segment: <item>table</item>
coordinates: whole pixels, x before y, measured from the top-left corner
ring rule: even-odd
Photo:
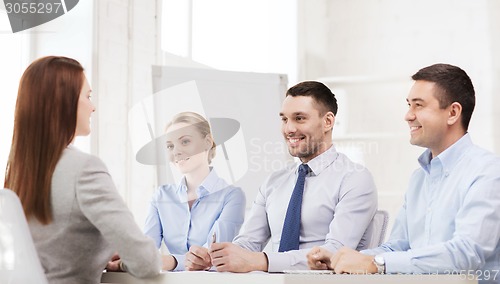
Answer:
[[[471,280],[465,275],[403,275],[399,274],[377,275],[357,275],[339,274],[341,275],[299,274],[265,273],[263,272],[239,273],[211,272],[203,271],[197,272],[163,272],[155,278],[141,279],[136,278],[127,273],[115,272],[109,272],[103,273],[101,283],[148,284],[188,284],[192,283],[215,284],[229,284],[233,283],[242,284],[308,284],[356,284],[363,283],[398,284],[402,283],[409,284],[469,284],[478,283],[477,280]]]

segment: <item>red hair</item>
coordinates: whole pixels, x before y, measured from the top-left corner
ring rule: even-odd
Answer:
[[[84,81],[83,67],[76,60],[64,57],[48,56],[36,60],[26,69],[20,81],[15,111],[15,117],[12,144],[7,165],[4,187],[12,190],[17,193],[23,206],[27,218],[33,216],[44,224],[49,224],[52,220],[51,191],[52,175],[63,151],[74,138],[76,128],[78,100]]]

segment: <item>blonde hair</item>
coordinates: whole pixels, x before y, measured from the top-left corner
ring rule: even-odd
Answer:
[[[166,126],[165,131],[174,124],[180,123],[184,123],[189,124],[194,126],[203,137],[209,136],[212,141],[212,145],[209,150],[208,157],[208,163],[210,164],[216,153],[216,146],[211,130],[210,126],[208,122],[204,117],[197,113],[193,112],[182,112],[175,115],[172,119]]]

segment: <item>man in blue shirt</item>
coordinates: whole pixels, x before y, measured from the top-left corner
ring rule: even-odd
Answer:
[[[293,86],[288,90],[279,114],[282,122],[282,134],[287,145],[290,155],[299,159],[301,164],[286,167],[271,174],[260,187],[251,210],[246,217],[239,235],[231,242],[218,242],[211,245],[209,250],[199,247],[191,248],[186,257],[186,270],[206,269],[214,265],[218,271],[243,272],[258,271],[281,272],[285,270],[307,269],[307,253],[313,246],[321,246],[331,251],[335,251],[345,245],[354,249],[367,249],[373,231],[371,223],[377,208],[377,200],[376,189],[371,175],[366,168],[349,160],[345,155],[336,151],[332,141],[332,131],[337,111],[337,103],[334,95],[329,88],[320,82],[306,81]],[[271,251],[264,253],[262,251],[269,241]],[[302,192],[301,203],[295,198]],[[300,216],[295,215],[299,210]]]
[[[468,75],[460,68],[445,64],[436,64],[419,70],[412,78],[415,82],[407,98],[409,109],[405,117],[410,129],[410,144],[428,148],[418,159],[421,166],[412,176],[402,209],[396,219],[389,241],[374,249],[365,250],[360,253],[345,247],[334,254],[321,248],[313,248],[308,255],[308,263],[311,269],[334,269],[336,273],[439,273],[444,274],[459,273],[476,275],[480,283],[500,283],[500,159],[493,154],[474,145],[467,131],[475,103],[474,88]]]

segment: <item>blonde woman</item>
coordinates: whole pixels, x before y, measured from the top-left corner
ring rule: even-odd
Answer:
[[[190,250],[195,250],[199,247],[209,247],[215,232],[216,240],[222,242],[230,242],[238,233],[244,218],[245,208],[245,196],[242,190],[229,184],[218,176],[214,168],[210,164],[215,155],[216,146],[207,120],[199,114],[192,112],[183,112],[176,115],[166,126],[166,146],[170,162],[174,164],[184,176],[179,184],[168,184],[160,186],[156,191],[152,199],[144,230],[145,234],[153,238],[158,249],[163,241],[171,254],[172,266],[166,268],[172,270],[190,270],[192,265],[184,255]],[[208,269],[208,267],[195,267],[199,269]]]

